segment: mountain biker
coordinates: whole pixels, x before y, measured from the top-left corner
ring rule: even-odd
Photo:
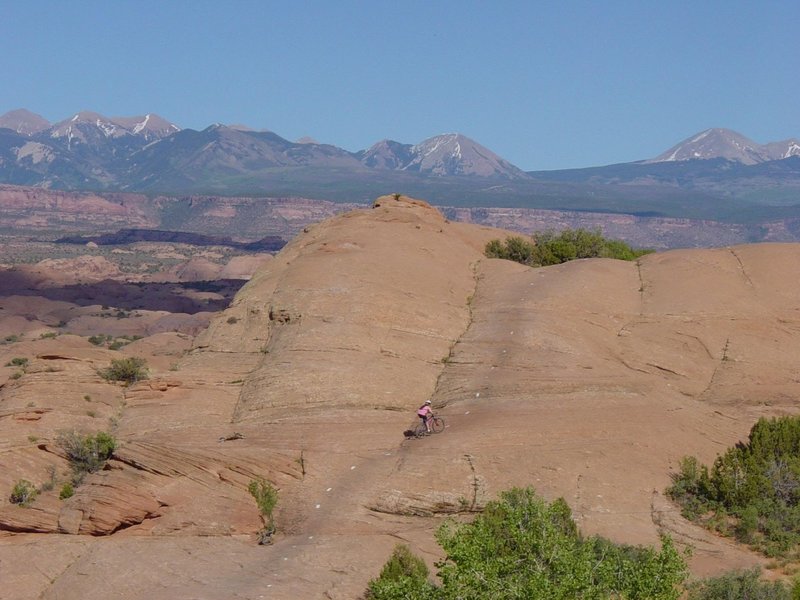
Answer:
[[[431,400],[426,400],[424,404],[420,406],[417,411],[417,415],[421,418],[426,428],[427,433],[432,433],[431,426],[431,421],[434,415],[431,406]]]

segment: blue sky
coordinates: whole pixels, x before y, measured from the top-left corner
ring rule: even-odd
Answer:
[[[438,133],[462,132],[526,171],[603,165],[652,157],[685,138],[708,127],[728,127],[762,143],[800,136],[800,51],[797,47],[798,1],[518,1],[313,1],[79,1],[6,0],[0,3],[0,112],[25,107],[55,122],[86,108],[110,116],[133,116],[153,111],[183,127],[200,129],[217,122],[269,129],[290,140],[306,136],[356,152],[385,137],[412,144]]]

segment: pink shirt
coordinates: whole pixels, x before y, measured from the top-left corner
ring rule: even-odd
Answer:
[[[432,413],[432,409],[429,405],[425,405],[417,411],[418,416],[422,417],[426,416],[431,413]]]

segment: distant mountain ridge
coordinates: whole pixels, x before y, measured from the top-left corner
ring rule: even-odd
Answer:
[[[776,160],[780,160],[794,156],[800,156],[800,141],[792,139],[761,145],[732,130],[720,128],[712,128],[699,133],[679,143],[653,159],[645,162],[668,162],[692,160],[707,160],[721,158],[747,165],[751,165]]]
[[[515,179],[528,178],[526,173],[481,145],[461,134],[451,133],[434,136],[416,145],[404,144],[391,140],[382,140],[358,155],[362,163],[370,167],[408,171],[443,176],[454,176],[458,175]]]
[[[37,114],[31,112],[25,109],[17,109],[6,113],[0,117],[0,128],[7,128],[23,135],[32,135],[48,128],[50,125],[49,121]]]
[[[467,206],[496,206],[618,212],[641,215],[705,218],[760,218],[769,206],[782,215],[796,209],[800,213],[800,143],[793,139],[760,145],[729,129],[710,129],[696,134],[653,159],[607,166],[551,171],[523,171],[462,133],[439,134],[413,145],[385,138],[365,150],[354,152],[307,138],[292,142],[271,131],[250,129],[246,126],[214,124],[202,130],[184,129],[153,113],[132,117],[110,117],[86,110],[54,124],[22,108],[0,116],[0,183],[55,189],[176,195],[312,198],[337,202],[368,202],[390,190],[426,198],[438,205]]]
[[[259,184],[277,169],[318,169],[363,176],[372,171],[402,171],[426,177],[457,176],[524,180],[530,178],[525,172],[462,134],[447,134],[433,137],[413,146],[385,139],[366,151],[350,152],[329,144],[320,144],[309,138],[291,142],[270,131],[256,131],[242,125],[212,125],[201,131],[185,130],[153,113],[135,117],[109,117],[90,111],[82,111],[55,124],[23,108],[0,115],[0,182],[66,189],[99,189],[171,191],[223,188],[230,178],[251,179]]]

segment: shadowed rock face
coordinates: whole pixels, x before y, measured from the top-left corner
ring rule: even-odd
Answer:
[[[113,415],[119,448],[104,470],[89,476],[69,501],[45,491],[30,508],[0,504],[0,558],[10,597],[154,598],[191,597],[355,598],[379,571],[399,537],[432,563],[441,556],[431,533],[445,515],[473,512],[510,485],[532,485],[547,498],[565,497],[583,531],[631,543],[655,543],[662,532],[694,547],[692,570],[701,575],[763,562],[760,557],[686,523],[662,494],[681,456],[693,453],[706,462],[746,435],[758,416],[797,412],[793,359],[800,351],[798,296],[800,245],[764,245],[646,255],[637,264],[596,258],[538,270],[482,256],[485,242],[506,232],[449,222],[424,202],[384,196],[372,208],[345,214],[308,228],[263,267],[193,341],[171,332],[133,342],[124,352],[152,360],[151,379],[126,388],[104,382],[97,373],[116,354],[72,336],[0,346],[0,363],[22,355],[31,359],[22,376],[12,380],[13,367],[4,367],[0,399],[0,486],[4,500],[14,480],[47,481],[51,464],[60,478],[68,468],[54,441],[59,429],[102,430]],[[265,548],[254,543],[263,521],[246,489],[250,480],[263,475],[279,488],[274,544]],[[414,409],[429,396],[448,425],[443,434],[405,442],[402,431],[415,423]],[[86,415],[87,394],[100,417]]]

